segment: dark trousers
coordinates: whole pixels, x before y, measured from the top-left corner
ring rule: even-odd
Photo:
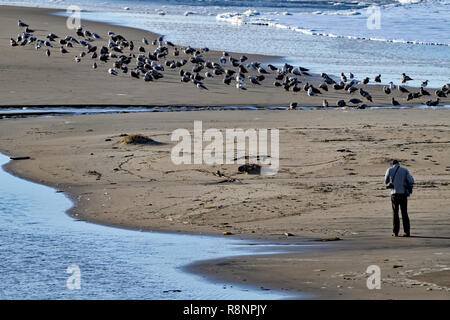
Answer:
[[[410,225],[409,218],[407,212],[407,194],[391,194],[391,198],[393,213],[393,234],[398,235],[400,229],[399,208],[401,209],[403,227],[405,234],[410,235]]]

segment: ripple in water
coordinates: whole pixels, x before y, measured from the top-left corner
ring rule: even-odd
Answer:
[[[133,231],[102,226],[75,220],[64,213],[73,205],[70,200],[53,189],[17,178],[0,169],[0,299],[274,299],[287,298],[287,295],[272,291],[264,291],[248,287],[232,286],[206,281],[202,277],[184,272],[182,267],[197,260],[213,259],[226,256],[250,254],[256,250],[259,254],[273,252],[279,250],[269,246],[262,251],[241,241],[216,237]],[[67,290],[66,283],[69,276],[66,271],[69,266],[75,264],[81,269],[81,290]],[[0,154],[0,165],[7,163],[9,159]],[[163,292],[169,290],[181,290],[181,292]]]

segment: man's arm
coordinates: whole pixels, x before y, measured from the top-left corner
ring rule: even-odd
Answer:
[[[389,176],[389,174],[390,168],[388,168],[385,175],[385,184],[388,184],[390,179]]]
[[[411,186],[413,186],[415,182],[413,178],[409,172],[408,170],[406,176],[406,177],[408,185]]]

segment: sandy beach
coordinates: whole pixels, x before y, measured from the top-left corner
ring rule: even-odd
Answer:
[[[324,246],[302,253],[232,258],[190,265],[188,269],[216,280],[249,284],[274,290],[311,294],[317,299],[449,299],[450,241],[450,221],[448,216],[450,181],[450,110],[352,109],[261,111],[211,111],[152,113],[128,113],[44,118],[0,119],[0,152],[10,156],[28,156],[29,160],[13,161],[6,168],[9,172],[29,180],[51,186],[69,196],[75,204],[69,214],[80,220],[132,229],[219,235],[228,232],[229,236],[288,244],[304,242]],[[180,83],[178,70],[167,70],[163,79],[149,83],[126,76],[110,77],[107,64],[92,71],[92,61],[73,62],[78,48],[63,56],[57,51],[50,57],[31,48],[9,47],[9,38],[18,32],[17,21],[19,17],[34,27],[37,33],[43,35],[65,29],[65,18],[47,15],[54,10],[10,7],[0,7],[0,106],[132,105],[183,105],[190,106],[247,105],[270,106],[289,105],[293,100],[304,106],[320,106],[325,98],[331,103],[351,97],[348,93],[332,90],[316,97],[309,97],[306,92],[292,93],[272,86],[273,79],[266,79],[263,85],[243,91],[222,84],[222,76],[204,81],[210,90],[202,91],[192,85]],[[203,122],[203,130],[210,128],[280,128],[280,172],[272,177],[239,173],[237,165],[174,165],[170,157],[172,146],[171,133],[180,127],[192,131],[194,120]],[[416,186],[408,204],[412,228],[412,238],[391,238],[392,220],[389,194],[383,183],[384,173],[394,157],[408,168],[416,180]],[[144,36],[152,40],[157,36],[145,31],[85,21],[85,26],[103,35],[111,29],[139,43]],[[367,290],[367,269],[371,264],[381,267],[382,285],[381,290]],[[153,145],[130,145],[122,142],[125,135],[141,133],[161,143]],[[375,101],[367,105],[389,105],[391,97],[384,94],[380,86],[367,86]],[[249,60],[272,61],[277,58],[248,55]],[[208,57],[219,59],[222,52],[209,52]],[[442,102],[449,104],[449,97]]]

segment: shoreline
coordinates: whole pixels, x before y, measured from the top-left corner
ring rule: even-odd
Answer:
[[[281,289],[290,281],[290,291],[302,290],[306,287],[320,295],[325,282],[330,281],[334,287],[326,286],[329,291],[324,297],[352,299],[357,298],[382,299],[386,291],[376,295],[365,288],[365,271],[368,262],[383,264],[385,256],[417,273],[425,267],[436,273],[436,266],[450,264],[448,255],[433,256],[448,240],[448,218],[443,210],[450,205],[444,196],[448,192],[447,151],[439,146],[449,142],[448,110],[326,110],[318,117],[315,111],[289,112],[285,111],[195,112],[124,114],[0,120],[0,151],[10,155],[30,155],[33,160],[13,161],[4,169],[21,178],[53,187],[68,194],[75,205],[68,213],[78,219],[114,227],[215,235],[230,230],[234,237],[291,243],[297,241],[338,237],[355,246],[347,255],[339,249],[334,255],[306,254],[283,256],[284,264],[280,266],[279,257],[226,259],[227,267],[220,270],[221,278],[236,281],[236,274],[245,271],[249,283]],[[102,74],[80,72],[73,62],[61,57],[51,61],[59,68],[66,68],[74,78],[72,82],[59,75],[40,86],[35,86],[42,81],[39,73],[31,72],[30,82],[14,72],[14,65],[30,57],[31,52],[16,51],[2,43],[6,57],[4,64],[13,66],[6,74],[9,81],[1,83],[6,92],[21,82],[23,90],[31,90],[30,97],[5,95],[3,103],[22,104],[27,99],[33,103],[51,101],[59,105],[67,105],[67,101],[81,105],[105,100],[114,105],[133,98],[145,102],[149,95],[167,106],[187,98],[196,106],[201,99],[209,106],[221,101],[269,105],[275,101],[288,106],[295,96],[282,96],[266,88],[249,90],[248,94],[236,94],[236,90],[219,90],[219,85],[211,94],[167,82],[149,88],[141,82],[110,78]],[[177,128],[191,128],[193,120],[203,120],[209,127],[282,128],[283,171],[276,179],[239,175],[235,166],[197,167],[178,168],[169,162],[170,132]],[[380,177],[388,166],[390,157],[395,157],[414,167],[421,182],[418,198],[412,197],[415,219],[422,221],[418,233],[427,237],[407,239],[396,251],[397,242],[389,237],[390,218],[384,189],[379,189]],[[395,298],[447,298],[445,289],[428,291],[402,282],[408,273],[400,274],[390,261],[386,274],[400,280],[386,283],[387,296]],[[129,146],[120,143],[120,133],[145,133],[167,144],[159,147]],[[195,269],[216,278],[221,262],[208,262]],[[242,182],[237,184],[223,184],[215,174],[217,168]],[[47,15],[46,10],[27,9],[27,21],[38,21]],[[25,67],[41,66],[52,67],[47,58],[38,56]],[[16,29],[14,12],[18,8],[8,10],[12,16],[1,22],[8,24],[5,32]],[[109,96],[108,91],[133,90],[133,97]],[[301,103],[319,104],[323,97],[308,97],[303,92]],[[424,144],[419,156],[409,150],[416,142]],[[61,24],[63,17],[49,17],[47,23],[56,26]],[[88,23],[105,32],[111,28],[108,24]],[[380,88],[373,94],[376,101],[386,101]],[[133,38],[138,39],[148,31],[133,30]],[[355,262],[352,257],[366,254],[368,258]],[[96,180],[89,171],[102,173],[101,179]],[[361,217],[359,212],[368,208],[371,215]],[[126,35],[132,29],[113,27]],[[331,92],[330,96],[337,100],[341,93]],[[401,134],[392,141],[391,130]],[[337,275],[350,273],[353,280]],[[341,283],[352,282],[351,289],[337,281]],[[282,269],[283,279],[275,277]],[[285,237],[288,231],[294,237]],[[251,270],[244,269],[251,263]]]

